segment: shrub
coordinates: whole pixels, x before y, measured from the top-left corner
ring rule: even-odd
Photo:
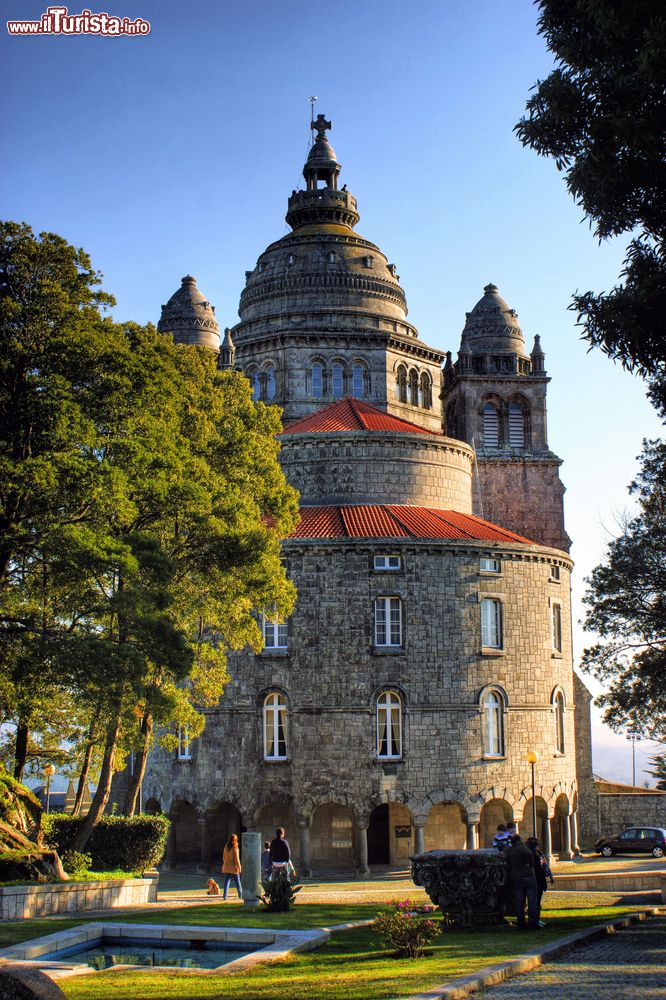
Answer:
[[[437,923],[423,914],[431,912],[435,908],[417,905],[408,900],[391,903],[386,911],[379,914],[373,922],[372,927],[383,945],[392,949],[396,957],[405,957],[414,958],[423,956],[426,944],[440,932]]]
[[[71,875],[77,876],[90,870],[92,866],[92,857],[89,853],[84,853],[71,850],[65,850],[60,857],[64,868],[67,873]]]
[[[301,885],[293,886],[283,869],[281,869],[272,873],[272,878],[262,881],[263,892],[261,898],[265,910],[271,912],[284,912],[289,910],[294,901],[295,895],[302,889]]]
[[[158,863],[164,855],[170,822],[162,815],[151,816],[141,815],[133,818],[111,816],[103,817],[93,831],[86,847],[92,858],[92,871],[120,870],[130,872],[142,872]],[[44,838],[61,856],[69,850],[75,835],[83,822],[83,818],[60,814],[52,814],[43,817]]]

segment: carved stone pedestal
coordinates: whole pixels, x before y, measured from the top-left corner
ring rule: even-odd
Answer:
[[[411,860],[412,877],[415,884],[424,887],[433,903],[441,909],[445,917],[456,925],[466,928],[504,923],[507,876],[506,863],[500,852],[491,850],[457,851],[436,850],[413,856]]]

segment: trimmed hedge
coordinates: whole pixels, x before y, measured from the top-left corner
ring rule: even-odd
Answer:
[[[170,822],[164,815],[141,815],[132,818],[119,816],[103,817],[94,829],[86,846],[86,852],[92,856],[92,871],[122,870],[129,872],[142,872],[158,863],[164,855]],[[61,854],[69,850],[74,837],[84,821],[82,817],[74,817],[64,814],[52,814],[41,817],[45,841]]]

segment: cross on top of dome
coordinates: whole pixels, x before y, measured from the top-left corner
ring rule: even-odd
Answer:
[[[331,121],[327,121],[324,115],[320,113],[317,118],[311,122],[311,128],[317,131],[316,139],[326,140],[326,136],[325,134],[327,130],[331,130],[332,126]]]

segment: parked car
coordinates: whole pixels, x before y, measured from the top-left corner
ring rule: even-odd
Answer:
[[[606,857],[610,857],[617,853],[625,854],[635,852],[650,853],[656,858],[662,858],[666,852],[666,830],[662,828],[640,827],[626,829],[616,836],[600,838],[595,845],[595,851]]]

